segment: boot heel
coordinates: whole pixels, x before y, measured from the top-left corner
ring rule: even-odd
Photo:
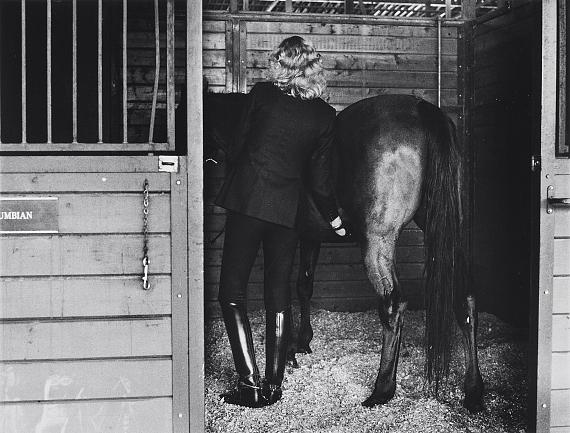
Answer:
[[[254,408],[259,408],[267,405],[267,401],[264,396],[262,388],[258,386],[254,386],[240,382],[239,382],[233,391],[221,395],[225,403]]]
[[[267,405],[271,405],[275,403],[281,399],[282,395],[282,390],[281,386],[268,383],[269,382],[264,382],[263,387],[263,396],[267,403]]]

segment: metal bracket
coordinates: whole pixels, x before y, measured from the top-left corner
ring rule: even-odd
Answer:
[[[178,156],[166,155],[160,155],[159,158],[159,166],[158,168],[159,172],[177,173],[179,170],[179,161]]]
[[[532,172],[539,171],[540,171],[541,167],[541,159],[539,156],[533,155],[531,157],[531,162],[530,167]]]

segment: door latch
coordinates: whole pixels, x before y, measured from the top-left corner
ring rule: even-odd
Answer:
[[[160,155],[159,158],[159,172],[177,173],[179,168],[179,163],[178,156],[166,155]]]
[[[550,184],[547,188],[547,213],[549,214],[553,213],[554,207],[570,207],[570,197],[554,197],[554,186]]]

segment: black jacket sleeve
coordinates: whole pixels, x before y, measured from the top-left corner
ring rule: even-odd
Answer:
[[[310,170],[310,184],[312,196],[319,211],[327,222],[334,220],[338,215],[334,190],[333,169],[332,157],[333,155],[335,115],[333,114],[318,140],[317,145],[311,157]]]

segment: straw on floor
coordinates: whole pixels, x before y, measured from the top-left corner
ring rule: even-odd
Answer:
[[[404,321],[404,336],[397,377],[398,385],[394,399],[386,405],[370,409],[359,405],[371,393],[379,364],[382,329],[376,311],[351,313],[316,310],[312,316],[315,337],[311,345],[314,354],[298,355],[299,369],[287,368],[282,400],[274,405],[260,409],[244,408],[223,403],[218,395],[234,386],[235,380],[232,357],[221,318],[208,321],[206,325],[206,426],[208,432],[329,432],[333,433],[386,432],[394,433],[407,432],[479,432],[483,433],[501,432],[516,433],[525,431],[527,385],[526,372],[526,331],[513,328],[489,314],[480,314],[479,334],[480,364],[486,387],[485,401],[486,411],[476,415],[469,414],[461,405],[464,362],[459,332],[449,382],[444,390],[442,401],[435,400],[426,390],[423,375],[424,361],[422,341],[424,317],[422,312],[407,312]],[[258,364],[262,373],[264,366],[264,311],[250,312]]]

